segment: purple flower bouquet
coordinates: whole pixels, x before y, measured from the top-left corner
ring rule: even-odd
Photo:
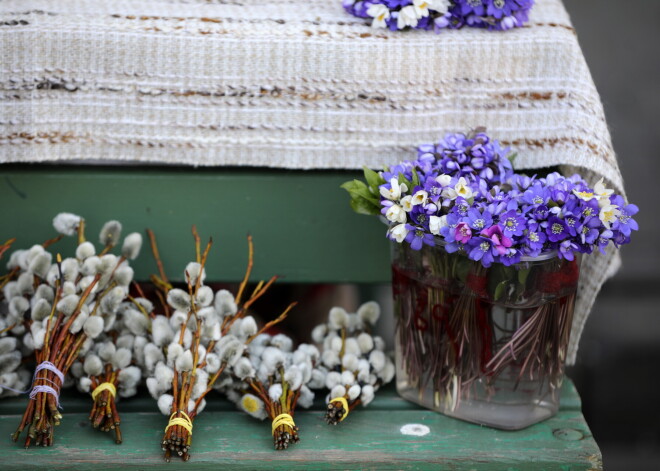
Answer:
[[[417,160],[402,163],[378,173],[365,168],[365,182],[355,180],[342,185],[352,196],[351,205],[357,212],[380,215],[388,224],[387,236],[392,242],[393,289],[397,322],[396,336],[397,386],[401,396],[443,413],[466,420],[505,429],[519,429],[554,415],[558,409],[558,390],[561,385],[582,255],[604,250],[610,243],[617,247],[630,241],[631,231],[639,229],[633,217],[639,209],[605,187],[602,180],[591,186],[577,175],[568,178],[553,172],[544,177],[515,174],[512,165],[513,155],[480,129],[470,134],[449,134],[437,144],[423,144],[417,150]]]
[[[375,28],[387,28],[391,30],[415,29],[432,30],[439,32],[444,29],[456,29],[466,26],[482,28],[493,30],[506,30],[521,26],[527,22],[529,11],[534,4],[534,0],[342,0],[343,7],[349,13],[355,16],[371,20],[371,26]]]

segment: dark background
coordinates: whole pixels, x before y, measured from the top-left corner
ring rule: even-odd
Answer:
[[[660,123],[660,96],[658,90],[660,63],[660,2],[645,0],[564,0],[603,103],[622,174],[628,199],[641,207],[637,219],[641,230],[634,234],[632,243],[622,249],[623,266],[619,273],[603,287],[586,326],[580,347],[577,364],[568,371],[582,396],[584,413],[603,454],[604,467],[607,471],[660,469],[660,380],[660,254],[658,209],[654,208],[653,197],[659,189],[660,163],[657,149]]]

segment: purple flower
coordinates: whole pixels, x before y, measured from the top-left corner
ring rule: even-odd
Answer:
[[[512,240],[504,235],[501,228],[497,225],[494,225],[486,229],[481,232],[481,236],[485,237],[491,241],[494,249],[501,255],[506,252],[506,249],[512,246],[513,242]]]
[[[467,221],[471,229],[477,231],[481,231],[492,226],[493,222],[492,216],[488,210],[484,210],[483,213],[477,209],[473,208],[468,211],[467,216]]]
[[[540,231],[537,223],[531,223],[529,228],[523,239],[523,243],[529,250],[527,251],[528,255],[532,256],[536,256],[540,254],[542,250],[547,239],[546,234],[542,231]]]
[[[501,255],[499,259],[502,264],[506,266],[514,265],[520,261],[521,255],[520,251],[513,248],[509,248],[505,253]]]
[[[567,227],[565,223],[559,218],[555,216],[551,216],[547,222],[546,232],[548,239],[552,242],[557,242],[563,240],[569,236],[569,232]]]
[[[616,231],[620,231],[625,236],[630,236],[632,230],[638,230],[638,224],[632,217],[640,210],[635,204],[627,204],[626,206],[624,199],[619,194],[611,198],[613,204],[617,205],[619,208],[621,213],[618,217],[616,221],[612,224],[612,228]]]
[[[526,227],[526,220],[521,216],[514,210],[509,210],[500,216],[499,224],[503,231],[503,234],[508,237],[515,236],[522,236],[523,232]]]
[[[460,222],[454,230],[454,239],[462,244],[466,244],[470,240],[472,236],[472,232],[468,224],[464,222]]]
[[[569,240],[565,240],[559,244],[558,251],[558,257],[571,261],[574,259],[574,252],[578,249],[577,245],[573,242]]]
[[[480,261],[484,267],[489,267],[495,259],[492,253],[493,249],[493,245],[491,240],[483,237],[476,237],[471,240],[470,246],[471,248],[468,254],[469,258],[476,261]]]
[[[433,235],[427,232],[423,229],[412,226],[409,226],[409,231],[405,239],[410,245],[413,250],[420,250],[423,244],[434,246],[435,244]]]

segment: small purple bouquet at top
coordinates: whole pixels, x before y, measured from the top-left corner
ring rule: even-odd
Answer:
[[[602,252],[610,242],[617,247],[629,243],[632,230],[639,228],[633,217],[638,211],[637,205],[626,203],[623,197],[606,188],[602,180],[591,186],[578,175],[565,177],[555,172],[541,178],[514,173],[511,161],[516,157],[486,134],[483,128],[468,134],[447,134],[439,143],[419,145],[416,160],[403,162],[379,173],[365,169],[366,183],[355,180],[342,186],[352,195],[352,206],[357,212],[383,215],[389,223],[388,238],[397,242],[409,244],[413,250],[419,250],[424,244],[432,246],[441,241],[448,253],[463,251],[471,260],[480,261],[486,268],[496,261],[507,266],[520,262],[521,257],[536,257],[544,253],[555,252],[559,258],[573,260],[575,253],[590,253],[596,248]]]
[[[372,20],[371,26],[375,28],[388,28],[393,31],[411,28],[415,29],[432,30],[439,32],[443,29],[456,29],[466,26],[484,28],[492,30],[506,30],[521,26],[528,21],[528,14],[535,0],[342,0],[343,7],[349,13],[355,16]]]

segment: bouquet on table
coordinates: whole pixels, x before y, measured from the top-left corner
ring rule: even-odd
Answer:
[[[491,30],[506,30],[521,26],[528,21],[529,12],[535,0],[342,0],[342,5],[347,12],[359,18],[372,19],[371,26],[375,28],[388,28],[393,31],[411,29],[433,30],[437,33],[445,29],[458,29],[464,26],[484,28]]]
[[[393,287],[397,317],[397,360],[399,393],[411,399],[450,415],[503,428],[521,428],[551,415],[558,409],[557,390],[561,383],[579,274],[580,256],[612,245],[618,247],[629,242],[631,231],[638,228],[633,216],[639,209],[606,187],[602,180],[591,186],[577,174],[567,178],[554,171],[543,177],[514,174],[510,152],[480,129],[468,134],[449,134],[437,144],[420,145],[415,161],[406,161],[378,173],[365,168],[365,182],[355,180],[342,185],[351,195],[352,209],[365,214],[380,214],[388,224],[387,237],[393,241]],[[484,401],[493,407],[482,407]]]

